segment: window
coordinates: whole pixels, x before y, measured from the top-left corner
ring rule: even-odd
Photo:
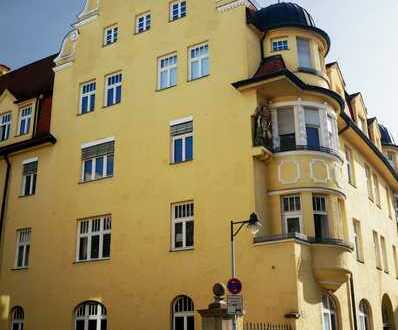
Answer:
[[[17,269],[22,268],[27,268],[29,265],[30,248],[31,236],[31,229],[29,228],[27,229],[22,229],[17,231],[17,242],[16,263],[16,267]]]
[[[167,56],[158,59],[158,87],[159,89],[163,89],[171,87],[176,86],[177,82],[177,56],[178,55],[175,54]]]
[[[18,134],[20,135],[24,135],[29,133],[30,129],[32,114],[32,107],[30,106],[22,109],[21,108],[20,114],[18,130]]]
[[[277,113],[278,119],[278,127],[280,143],[280,147],[281,151],[293,150],[296,148],[295,127],[294,113],[293,109],[289,108],[281,108],[283,109],[278,109]]]
[[[394,153],[390,152],[387,152],[387,158],[389,162],[393,168],[396,168],[395,159]]]
[[[171,134],[171,153],[172,163],[179,163],[193,160],[193,123],[191,119],[190,121],[177,123],[173,124],[170,128]]]
[[[172,204],[172,247],[174,250],[183,249],[188,249],[194,247],[194,202],[187,202],[185,203]]]
[[[11,316],[11,330],[23,330],[24,328],[24,311],[22,307],[16,307],[12,309]]]
[[[96,142],[87,144],[82,146],[82,170],[81,181],[86,182],[114,176],[114,148],[115,144],[114,140],[109,140],[106,139],[101,142]]]
[[[355,185],[354,173],[354,169],[353,166],[354,166],[353,162],[353,158],[351,149],[346,146],[345,148],[345,152],[346,164],[347,170],[348,180],[350,184]]]
[[[375,253],[376,261],[376,268],[380,270],[382,269],[381,261],[380,248],[379,242],[378,235],[376,231],[373,231],[373,241]]]
[[[116,24],[105,29],[104,34],[104,46],[110,45],[117,42],[118,38],[118,27]]]
[[[313,196],[313,205],[314,221],[315,235],[315,239],[320,240],[327,238],[329,230],[328,229],[328,219],[327,214],[326,197],[324,196],[315,196],[317,195]]]
[[[386,197],[387,201],[388,215],[391,219],[392,217],[392,201],[391,192],[388,186],[386,184],[385,190],[386,188]]]
[[[382,253],[383,258],[384,270],[387,273],[389,273],[389,269],[388,258],[386,244],[385,238],[382,236],[380,236],[380,240]]]
[[[354,235],[354,239],[356,255],[358,261],[362,262],[364,261],[363,256],[362,238],[361,231],[360,222],[356,220],[353,221]]]
[[[90,81],[92,82],[85,83],[81,85],[80,107],[80,113],[83,114],[88,113],[94,111],[95,105],[96,86],[96,82],[94,81]]]
[[[275,52],[281,51],[288,50],[288,40],[286,39],[282,39],[284,40],[273,40],[272,43],[272,51]]]
[[[194,306],[193,302],[189,297],[185,296],[181,296],[176,298],[173,306],[173,330],[194,330]]]
[[[396,277],[398,280],[398,256],[396,246],[393,246],[393,255],[394,261],[395,271]]]
[[[371,329],[370,322],[370,307],[368,303],[364,300],[362,300],[359,305],[359,314],[358,312],[359,320],[359,329],[357,330],[369,330]]]
[[[141,33],[150,30],[151,24],[151,14],[148,12],[137,17],[136,22],[136,33]]]
[[[8,139],[10,134],[11,124],[11,113],[9,112],[10,113],[6,113],[0,116],[0,141],[4,141]]]
[[[282,197],[282,209],[283,223],[285,230],[286,234],[303,233],[302,226],[302,219],[301,204],[301,200],[299,195],[288,196]]]
[[[94,302],[87,302],[78,306],[75,311],[75,330],[107,330],[107,315],[106,308],[102,305],[98,303]]]
[[[365,164],[365,169],[367,184],[368,195],[369,199],[373,201],[374,199],[373,187],[372,182],[372,178],[371,171],[369,166]]]
[[[170,4],[170,21],[174,21],[181,18],[186,16],[186,9],[187,11],[186,1],[184,1],[178,0],[180,1],[175,1],[171,3]]]
[[[111,238],[111,216],[107,215],[90,219],[86,219],[78,221],[78,234],[77,261],[86,261],[110,258]]]
[[[335,303],[331,296],[327,295],[323,295],[322,298],[322,312],[323,326],[323,330],[337,330],[337,312]]]
[[[37,173],[38,167],[38,163],[37,159],[33,160],[28,160],[23,163],[22,189],[21,194],[23,196],[30,196],[35,194],[36,190]]]
[[[189,49],[189,67],[190,69],[189,80],[194,80],[209,75],[209,49],[208,44],[203,44],[196,46]]]
[[[297,38],[298,56],[299,67],[301,68],[308,69],[312,69],[313,67],[311,56],[310,41],[309,39],[299,38]]]
[[[327,116],[327,130],[329,145],[330,149],[338,150],[337,149],[337,144],[336,140],[337,138],[335,132],[335,120],[329,113]]]
[[[380,207],[381,207],[381,203],[380,188],[378,178],[376,174],[373,174],[373,179],[375,190],[376,200],[376,204]]]
[[[319,109],[305,108],[305,118],[306,128],[307,140],[307,144],[310,149],[319,149],[320,147],[320,122]]]
[[[122,73],[118,73],[116,74],[110,75],[106,77],[105,98],[105,102],[106,106],[111,106],[115,104],[117,104],[121,102],[122,90]]]

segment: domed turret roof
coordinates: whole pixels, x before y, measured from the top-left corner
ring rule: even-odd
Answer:
[[[314,20],[307,10],[297,4],[289,2],[283,2],[274,4],[251,13],[248,21],[260,30],[264,32],[275,29],[285,27],[297,27],[313,31],[321,35],[328,45],[327,52],[330,47],[330,39],[326,32],[316,27]]]

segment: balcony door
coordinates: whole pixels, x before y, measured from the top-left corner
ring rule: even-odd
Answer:
[[[323,240],[327,238],[328,238],[329,234],[328,226],[329,228],[328,220],[326,204],[326,197],[324,196],[313,196],[313,211],[314,219],[315,239],[318,240]]]

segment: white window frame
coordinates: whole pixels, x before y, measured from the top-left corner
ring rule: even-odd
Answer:
[[[22,172],[21,192],[21,196],[32,196],[36,194],[37,190],[37,182],[38,168],[36,172],[37,173],[34,173],[26,175]],[[22,168],[24,171],[24,165],[37,162],[38,164],[38,158],[36,157],[34,158],[28,159],[22,162]],[[28,194],[25,193],[26,190],[27,178],[30,177],[30,184]]]
[[[322,224],[327,227],[322,228],[323,230],[323,235],[327,238],[330,234],[328,210],[328,199],[326,195],[313,194],[312,198],[313,204],[313,210],[314,222],[315,220],[315,215],[318,215],[325,216],[326,220],[326,223]],[[314,209],[314,205],[318,204],[313,202],[317,200],[318,199],[322,201],[322,199],[325,207],[325,209],[324,210],[320,209]],[[322,202],[320,202],[320,205],[322,205]]]
[[[373,181],[375,189],[375,197],[376,205],[379,207],[381,207],[381,198],[380,189],[380,185],[378,177],[379,176],[375,173],[373,173]]]
[[[86,114],[94,111],[95,109],[96,86],[96,80],[91,80],[91,81],[81,84],[80,92],[80,96],[79,113],[82,114]],[[88,111],[87,112],[83,112],[83,100],[84,96],[88,98],[87,107]],[[94,96],[94,104],[92,105],[91,102],[91,97]],[[87,91],[85,91],[85,89],[91,87],[92,85],[94,89],[91,89]],[[93,110],[90,110],[92,106],[93,106]]]
[[[106,178],[109,178],[114,176],[114,154],[110,154],[112,155],[105,155],[98,157],[82,160],[82,165],[81,182],[89,182]],[[102,171],[102,175],[98,176],[97,177],[96,169],[96,165],[98,158],[102,158],[103,166]],[[87,180],[85,176],[86,162],[91,161],[91,177]],[[109,157],[113,157],[113,172],[112,174],[108,175],[108,159]]]
[[[12,114],[11,112],[7,112],[0,115],[0,132],[3,132],[4,130],[4,138],[1,137],[3,136],[0,136],[0,143],[9,139],[11,130]]]
[[[298,66],[302,69],[314,69],[313,50],[312,52],[311,44],[311,40],[307,38],[303,37],[297,37],[297,50],[298,62]],[[308,48],[309,54],[305,54],[309,56],[309,66],[302,65],[303,63],[303,59],[300,57],[303,55],[301,52],[300,54],[299,43],[299,39],[308,43]]]
[[[184,319],[184,330],[188,330],[188,326],[187,322],[189,317],[193,317],[193,319],[195,314],[194,309],[194,304],[191,298],[187,296],[181,296],[176,298],[174,303],[173,304],[173,330],[176,330],[176,318],[179,317]],[[180,308],[178,307],[182,307],[182,311],[177,311],[175,310]],[[182,300],[182,303],[179,302]],[[176,305],[178,304],[179,306]]]
[[[386,241],[384,236],[380,236],[380,242],[382,255],[383,261],[383,268],[385,273],[389,273],[389,263],[388,258]]]
[[[172,220],[171,223],[172,231],[171,229],[172,237],[172,248],[171,246],[172,251],[187,250],[193,249],[195,245],[195,219],[194,213],[195,205],[193,199],[192,201],[180,202],[171,204],[171,215]],[[183,217],[176,217],[175,209],[179,206],[184,207],[191,208],[193,214]],[[188,246],[186,239],[187,238],[186,231],[186,226],[188,222],[193,222],[193,228],[192,246]],[[176,232],[175,228],[177,224],[182,224],[182,247],[176,247],[176,239],[175,241]]]
[[[177,85],[178,73],[178,57],[177,53],[171,53],[173,54],[166,55],[159,58],[158,59],[158,90],[161,90],[169,88],[174,87]],[[165,71],[167,75],[167,82],[166,86],[162,86],[161,76]],[[172,70],[175,70],[176,80],[174,84],[172,84],[171,79],[172,73],[171,75]],[[163,67],[162,66],[163,61],[169,63]],[[169,61],[173,59],[175,59],[175,64]]]
[[[203,43],[196,45],[193,46],[188,49],[189,61],[189,81],[191,81],[199,79],[207,76],[210,75],[210,54],[209,43],[207,42],[203,42]],[[200,75],[197,77],[193,77],[192,66],[196,61],[199,65],[199,69]],[[204,48],[207,48],[207,52],[204,54],[199,55],[194,57],[192,57],[192,52],[204,47]],[[208,72],[206,73],[203,72],[203,61],[206,60],[207,58],[208,66]]]
[[[88,326],[89,320],[97,320],[97,330],[105,330],[101,328],[101,321],[107,319],[106,307],[99,303],[92,302],[88,302],[80,305],[76,308],[75,315],[75,322],[74,328],[77,329],[77,321],[84,321],[84,330],[88,330]]]
[[[111,255],[104,257],[103,252],[104,236],[109,234],[112,242],[112,215],[106,215],[91,218],[80,219],[77,224],[77,237],[76,262],[85,262],[101,260],[106,260],[110,259]],[[91,252],[92,248],[91,244],[91,240],[93,236],[99,236],[99,247],[98,258],[91,258]],[[87,259],[80,259],[80,238],[87,238]],[[96,229],[94,228],[94,224],[98,224]],[[84,230],[86,232],[81,232]],[[110,250],[111,252],[111,245]]]
[[[191,161],[194,159],[194,144],[193,146],[194,141],[194,137],[193,116],[185,118],[179,120],[171,121],[170,124],[170,131],[172,127],[173,126],[192,122],[192,132],[176,135],[172,135],[170,136],[171,140],[170,152],[171,160],[171,164],[177,164],[181,163],[186,162],[188,161],[186,157],[186,142],[187,138],[192,137],[192,160],[188,160]],[[178,162],[175,161],[175,141],[181,139],[182,141],[182,160]]]
[[[31,248],[31,240],[32,232],[31,228],[26,228],[22,229],[18,229],[17,232],[16,254],[15,264],[15,268],[18,269],[25,269],[29,267],[29,263]],[[21,250],[22,256],[22,265],[18,265],[18,261],[20,256],[20,248],[22,248],[22,252]]]
[[[358,261],[362,262],[364,261],[363,250],[362,240],[361,225],[360,221],[359,221],[356,219],[354,219],[353,222],[353,229],[355,247],[356,255]]]
[[[11,330],[13,330],[17,325],[16,329],[19,330],[23,330],[24,326],[24,312],[23,308],[18,306],[19,307],[15,307],[12,309],[12,313]]]
[[[19,112],[18,131],[18,135],[20,136],[29,134],[31,125],[32,125],[33,107],[32,105],[22,107]],[[25,121],[24,129],[22,126],[23,121],[24,123]]]
[[[113,25],[108,27],[107,27],[104,29],[103,46],[108,46],[113,44],[117,42],[118,41],[119,29],[118,25],[116,24]]]
[[[372,179],[372,172],[369,165],[365,164],[365,169],[366,181],[368,193],[368,198],[372,201],[374,201],[374,195]]]
[[[104,97],[105,101],[105,107],[109,107],[120,103],[121,102],[122,98],[122,91],[123,75],[121,71],[106,75],[105,78],[105,93]],[[111,89],[115,90],[114,91],[113,95],[113,99],[111,103],[108,102],[108,91]],[[120,81],[118,78],[118,81],[114,83],[109,83],[109,79],[115,77],[119,76],[120,74]],[[121,87],[120,100],[118,103],[117,100],[117,94],[116,92],[118,87]]]
[[[338,321],[338,317],[336,307],[336,303],[335,303],[333,298],[328,295],[323,295],[321,300],[322,316],[322,330],[326,330],[324,326],[327,321],[328,325],[327,329],[332,330],[336,330],[339,328]],[[332,324],[332,317],[333,315],[336,322],[336,329],[333,329]],[[326,308],[324,305],[323,300],[324,296],[326,299]],[[324,317],[327,316],[327,318]]]
[[[287,38],[279,38],[277,39],[273,39],[271,43],[271,46],[272,52],[277,52],[289,50],[289,43]]]
[[[184,17],[186,17],[187,13],[187,1],[185,0],[178,0],[170,3],[169,12],[169,18],[170,22],[175,21]],[[174,5],[178,5],[178,13],[177,17],[174,17],[173,10]],[[182,6],[183,2],[185,5],[185,9],[186,10],[182,11]]]
[[[136,29],[135,33],[137,34],[145,32],[150,30],[152,21],[151,12],[149,11],[146,12],[137,16],[136,19]]]
[[[351,185],[355,186],[355,177],[354,164],[353,153],[352,149],[347,146],[345,146],[345,153],[346,165],[347,171],[348,181]]]
[[[376,268],[380,270],[382,270],[381,254],[380,247],[379,237],[377,232],[375,231],[373,231],[373,243],[375,252]]]
[[[281,204],[283,225],[284,233],[289,235],[288,230],[288,220],[294,218],[298,218],[299,222],[300,232],[294,234],[304,234],[303,225],[303,216],[301,195],[297,194],[293,194],[295,195],[287,195],[281,196]],[[287,198],[289,206],[290,211],[286,211],[284,208],[284,202]],[[296,198],[298,198],[300,208],[297,208]],[[291,204],[292,199],[294,205]]]

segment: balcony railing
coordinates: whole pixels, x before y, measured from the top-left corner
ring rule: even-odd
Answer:
[[[343,240],[332,238],[323,238],[309,237],[303,234],[299,233],[289,233],[285,234],[276,235],[257,237],[254,239],[254,243],[262,243],[279,241],[288,240],[293,240],[300,241],[306,243],[313,244],[334,245],[344,247],[353,250],[354,248],[353,244],[349,242]]]

